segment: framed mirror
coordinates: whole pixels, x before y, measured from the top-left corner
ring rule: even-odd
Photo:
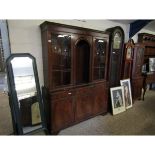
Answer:
[[[21,54],[11,54],[11,56],[7,59],[6,64],[7,73],[8,79],[8,85],[9,91],[10,105],[12,113],[13,122],[14,130],[15,134],[20,135],[26,134],[30,134],[34,132],[42,130],[46,132],[47,134],[45,119],[44,109],[40,88],[38,75],[36,63],[35,58],[31,55],[27,53],[23,53]]]

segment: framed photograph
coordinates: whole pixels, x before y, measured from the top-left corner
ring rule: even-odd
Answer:
[[[131,88],[130,79],[123,79],[125,80],[120,80],[121,87],[122,85],[124,88],[124,93],[125,105],[126,109],[133,107],[132,106],[132,99]]]
[[[125,107],[124,92],[124,87],[122,86],[118,86],[120,87],[116,87],[110,88],[111,96],[112,105],[112,109],[113,115],[120,113],[125,111]]]
[[[154,72],[155,70],[155,58],[149,58],[149,70],[150,72]]]

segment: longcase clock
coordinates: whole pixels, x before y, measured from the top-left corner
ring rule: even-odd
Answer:
[[[107,78],[108,76],[109,86],[112,87],[119,86],[120,84],[121,74],[122,66],[123,54],[124,38],[124,32],[122,28],[118,26],[116,27],[110,28],[106,30],[109,34],[110,35],[109,48],[109,57],[108,70],[108,74]]]

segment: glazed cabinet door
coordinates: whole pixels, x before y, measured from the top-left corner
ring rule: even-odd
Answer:
[[[107,52],[108,54],[107,49],[108,45],[107,44],[107,40],[103,38],[95,37],[93,39],[93,80],[101,80],[106,79],[106,74],[107,58]]]
[[[58,32],[56,33],[52,33],[51,32],[50,54],[49,52],[50,58],[50,67],[51,83],[51,88],[54,89],[69,85],[71,84],[71,54],[72,56],[71,49],[72,49],[71,40],[72,36],[70,34]]]

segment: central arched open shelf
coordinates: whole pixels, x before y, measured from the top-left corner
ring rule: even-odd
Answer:
[[[89,73],[90,71],[90,47],[89,43],[85,40],[82,39],[78,41],[76,45],[76,51],[75,58],[76,62],[75,69],[76,67],[75,78],[75,83],[78,84],[89,83],[90,81]]]

